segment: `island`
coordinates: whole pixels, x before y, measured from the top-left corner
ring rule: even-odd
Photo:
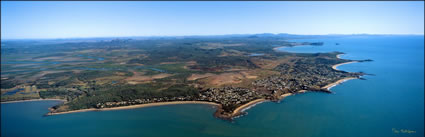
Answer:
[[[321,46],[324,42],[288,42],[286,37],[271,36],[267,37],[245,36],[206,36],[202,37],[172,37],[95,39],[48,41],[10,41],[2,42],[1,102],[17,101],[37,99],[55,99],[64,100],[61,104],[51,107],[46,115],[53,115],[77,112],[125,109],[152,106],[176,104],[207,104],[215,106],[217,110],[213,115],[219,118],[228,120],[244,114],[243,110],[255,104],[265,101],[278,101],[289,95],[311,91],[330,93],[329,88],[346,80],[359,78],[366,74],[361,72],[347,72],[336,69],[338,65],[355,62],[372,61],[370,60],[354,60],[342,59],[338,57],[343,52],[317,53],[292,53],[278,50],[279,47],[289,47],[307,45]]]

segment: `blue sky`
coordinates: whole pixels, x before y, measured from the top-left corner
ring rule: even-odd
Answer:
[[[346,1],[327,2],[323,1],[317,2],[214,2],[145,2],[141,1],[131,2],[98,2],[94,1],[88,2],[81,1],[77,2],[49,2],[43,1],[35,2],[7,2],[1,1],[1,39],[48,38],[106,37],[133,36],[162,36],[185,35],[210,35],[233,34],[274,33],[309,34],[358,34],[362,33],[377,34],[424,34],[424,2],[375,2],[367,1],[363,2],[355,1],[350,2]]]

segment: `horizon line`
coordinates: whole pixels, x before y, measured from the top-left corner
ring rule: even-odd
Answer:
[[[423,34],[405,34],[407,33],[401,34],[380,34],[362,33],[342,34],[331,34],[333,33],[325,34],[302,34],[282,33],[249,33],[241,34],[233,33],[231,34],[210,34],[190,35],[148,35],[128,36],[97,36],[77,37],[67,37],[47,38],[10,38],[4,39],[0,37],[1,42],[2,41],[7,40],[51,40],[70,39],[84,39],[103,38],[121,38],[140,37],[198,37],[217,36],[236,35],[259,35],[264,34],[279,35],[283,34],[290,35],[309,36],[322,36],[341,35],[418,35],[416,36],[425,35]]]

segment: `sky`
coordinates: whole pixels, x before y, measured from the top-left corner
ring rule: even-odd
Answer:
[[[415,34],[424,35],[424,1],[399,2],[343,1],[296,2],[292,1],[244,2],[215,2],[211,1],[159,2],[136,1],[132,2],[92,1],[58,1],[54,2],[44,1],[25,1],[19,2],[1,1],[1,39],[60,38],[108,37],[145,36],[176,36],[199,35],[245,34],[268,33],[313,34]]]

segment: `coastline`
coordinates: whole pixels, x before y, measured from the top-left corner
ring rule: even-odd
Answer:
[[[30,100],[25,100],[11,101],[0,102],[1,104],[14,103],[24,102],[37,101],[46,101],[50,100],[55,101],[61,101],[65,102],[68,100],[60,99],[28,99]]]
[[[251,101],[238,107],[233,111],[232,116],[232,117],[237,116],[241,114],[241,112],[245,111],[246,109],[251,107],[257,104],[261,103],[268,100],[264,99],[257,99],[252,101]]]
[[[245,104],[240,106],[233,111],[232,115],[233,117],[236,116],[240,115],[241,113],[250,108],[258,104],[262,103],[269,100],[264,99],[257,99],[255,100],[254,100]],[[298,91],[296,92],[298,93],[289,93],[281,94],[283,95],[279,96],[279,100],[281,100],[285,98],[286,97],[300,93],[304,93],[308,91],[306,90],[300,90]]]
[[[289,96],[298,94],[302,93],[306,93],[308,91],[306,90],[300,90],[294,93],[288,93],[282,94],[279,98],[279,100],[283,100],[285,98]]]
[[[161,102],[144,104],[125,106],[108,108],[96,109],[95,108],[87,109],[76,110],[63,112],[50,112],[45,115],[55,115],[73,113],[81,112],[94,111],[103,111],[116,110],[131,109],[147,107],[160,106],[164,105],[185,104],[206,104],[220,107],[221,105],[216,103],[203,101],[175,101],[171,102]],[[240,106],[235,109],[230,116],[231,118],[238,116],[243,112],[249,108],[256,105],[257,104],[267,101],[266,99],[256,99]],[[337,85],[352,79],[358,79],[354,77],[348,77],[329,84],[321,88],[329,89]],[[295,93],[288,93],[282,94],[279,98],[280,101],[286,97],[300,93],[304,93],[308,91],[306,90],[300,90]],[[347,64],[353,63],[357,63],[359,61],[349,61],[351,62],[347,62],[333,65],[332,67],[334,70],[338,70],[336,67]],[[338,54],[337,57],[338,59],[343,54]],[[281,47],[275,47],[274,50],[276,50]],[[59,99],[51,99],[54,100],[61,100]],[[36,99],[39,100],[43,100],[41,99]]]
[[[220,108],[221,110],[221,105],[213,102],[199,101],[174,101],[170,102],[162,102],[143,104],[126,106],[107,108],[96,109],[96,108],[85,109],[77,110],[62,112],[52,112],[51,108],[49,108],[50,112],[45,115],[55,115],[73,113],[81,112],[94,111],[103,111],[116,110],[131,109],[147,107],[160,106],[164,105],[185,104],[206,104],[216,106],[218,106],[217,111],[218,112]],[[232,112],[233,113],[224,117],[228,117],[232,118],[240,115],[246,110],[257,104],[267,101],[266,99],[262,98],[261,99],[257,99],[249,102],[238,107]],[[348,77],[329,84],[321,88],[329,89],[328,90],[333,87],[346,81],[353,79],[358,79],[355,77]],[[308,91],[306,90],[300,90],[295,93],[286,93],[279,96],[279,100],[281,100],[288,96],[294,95],[298,93],[304,93]],[[63,101],[65,100],[57,99],[36,99],[34,100],[12,101],[8,103],[19,102],[30,101],[52,100],[58,100]],[[337,67],[341,65],[359,62],[357,61],[349,61],[351,62],[347,62],[333,65],[332,67],[334,70],[338,70]],[[338,58],[343,54],[339,54],[335,56]],[[276,50],[282,47],[275,47],[274,50]],[[3,103],[7,103],[8,102],[1,102]]]
[[[81,112],[94,111],[103,111],[118,110],[131,109],[147,107],[159,106],[168,105],[187,104],[206,104],[216,106],[220,106],[220,104],[215,103],[211,102],[199,101],[175,101],[171,102],[161,102],[144,104],[134,105],[117,107],[107,108],[98,109],[94,108],[77,110],[62,112],[50,112],[45,115],[55,115],[64,114]]]
[[[336,70],[340,71],[341,70],[337,69],[337,67],[342,65],[354,63],[357,63],[359,61],[349,61],[351,62],[347,62],[338,64],[332,66],[333,69]]]
[[[347,77],[349,78],[344,78],[334,82],[322,87],[323,88],[328,90],[335,86],[340,84],[349,80],[355,79],[359,79],[355,77]],[[332,68],[332,69],[340,71],[342,70],[337,69],[337,67],[342,65],[354,63],[358,63],[360,61],[349,61],[351,62],[346,62],[333,65]],[[337,57],[335,58],[341,59],[341,55],[342,55],[344,54],[339,54],[335,56]]]
[[[273,49],[274,51],[278,51],[278,48],[284,47],[282,46],[279,47],[274,47]]]
[[[281,46],[277,47],[274,47],[273,50],[277,52],[283,52],[277,49],[285,47],[287,46],[285,46]]]
[[[337,81],[329,84],[325,86],[321,87],[328,90],[333,87],[337,85],[347,81],[350,80],[355,79],[359,79],[355,77],[346,77],[348,78],[344,78]],[[354,63],[358,63],[360,61],[351,61],[349,62],[341,63],[333,65],[332,68],[333,69],[338,71],[342,71],[338,69],[337,68],[337,67],[342,65]],[[340,56],[344,54],[339,54],[335,56],[339,59],[341,59],[341,57]]]
[[[348,62],[336,64],[331,67],[335,70],[341,71],[338,69],[337,68],[337,67],[342,65],[354,63],[358,63],[360,61],[350,61]],[[342,59],[341,56],[341,55],[346,54],[344,53],[342,54],[338,54],[337,53],[336,58],[341,59]]]
[[[349,80],[355,79],[359,79],[355,77],[350,77],[342,79],[341,79],[333,83],[331,83],[321,88],[328,89],[329,90],[331,88],[335,86],[340,84]]]

